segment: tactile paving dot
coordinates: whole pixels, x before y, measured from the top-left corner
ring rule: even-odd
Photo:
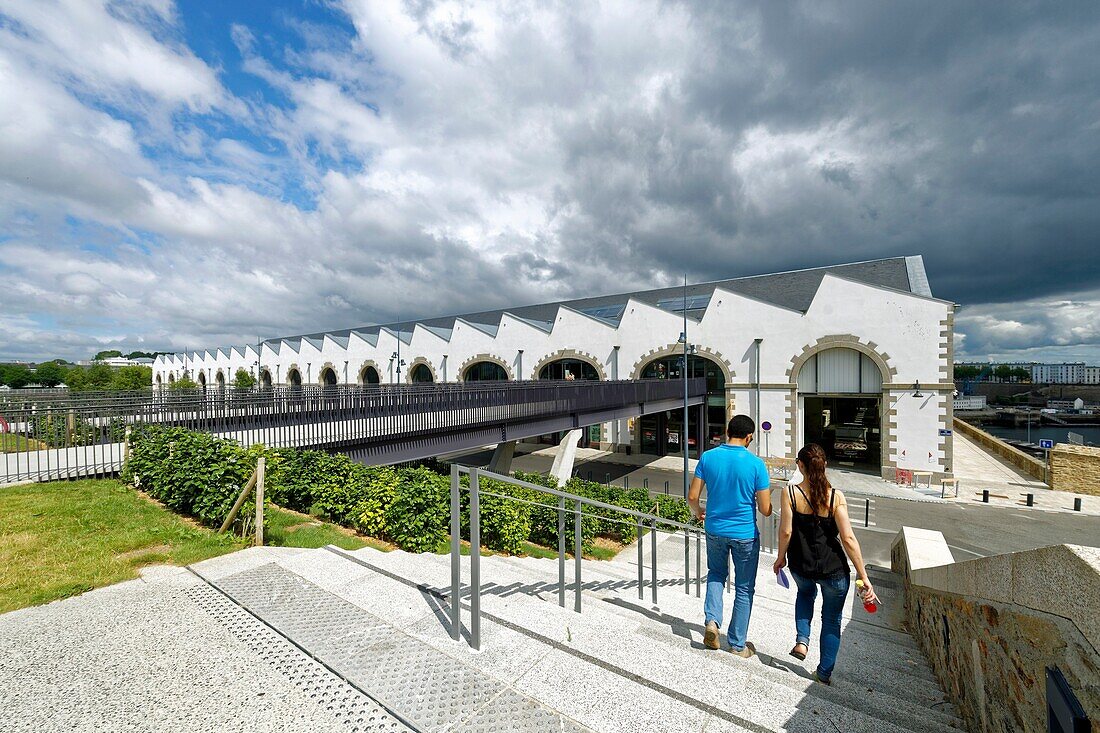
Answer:
[[[454,733],[494,733],[505,730],[516,733],[562,733],[566,731],[581,733],[588,729],[564,718],[554,711],[542,706],[512,690],[506,690],[490,702],[478,710],[471,719],[453,729]]]
[[[307,655],[212,588],[204,585],[191,587],[185,591],[187,597],[223,626],[227,631],[263,660],[285,676],[308,698],[332,712],[350,733],[402,733],[410,730],[388,713],[376,702],[333,674]]]

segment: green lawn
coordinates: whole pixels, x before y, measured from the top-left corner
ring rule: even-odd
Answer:
[[[40,441],[28,438],[24,435],[7,433],[0,433],[0,453],[7,453],[22,452],[38,450],[47,448],[48,446]]]
[[[209,531],[163,508],[115,480],[90,480],[25,485],[0,489],[0,613],[75,595],[86,591],[136,577],[141,566],[160,563],[185,565],[243,548],[248,541]]]
[[[384,551],[393,549],[392,545],[315,518],[277,507],[271,507],[266,510],[265,545],[311,548],[319,548],[331,544],[347,550],[353,550],[369,546]]]

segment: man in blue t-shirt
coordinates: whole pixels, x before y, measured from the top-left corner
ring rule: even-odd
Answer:
[[[719,649],[720,626],[723,616],[723,594],[729,571],[729,558],[733,557],[735,590],[734,608],[727,634],[730,650],[745,659],[754,655],[754,647],[746,640],[754,595],[760,547],[755,514],[757,507],[765,517],[772,514],[769,473],[763,461],[747,449],[752,442],[756,427],[750,416],[737,415],[728,423],[726,443],[703,453],[698,462],[689,493],[689,504],[697,517],[705,521],[708,573],[704,608],[705,618],[704,645],[711,649]],[[699,502],[704,487],[707,492],[706,509],[702,509]]]

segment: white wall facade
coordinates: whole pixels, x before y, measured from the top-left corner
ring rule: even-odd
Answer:
[[[893,477],[895,469],[930,470],[947,476],[951,473],[952,341],[954,304],[927,296],[879,287],[826,272],[807,311],[789,309],[716,287],[701,318],[688,320],[688,339],[700,355],[715,361],[725,374],[727,418],[739,412],[773,424],[767,450],[773,457],[793,457],[803,440],[798,368],[811,356],[831,348],[850,348],[868,356],[881,381],[884,476]],[[561,305],[547,331],[505,312],[493,336],[484,327],[456,320],[448,337],[420,325],[402,332],[401,360],[406,365],[398,370],[392,355],[398,351],[397,332],[384,327],[376,334],[264,342],[258,363],[276,385],[286,384],[289,371],[297,368],[304,384],[318,385],[325,366],[333,368],[340,384],[356,384],[363,366],[374,365],[383,383],[408,383],[413,365],[428,364],[438,381],[460,381],[465,367],[482,359],[502,364],[511,379],[536,379],[539,365],[555,357],[578,358],[591,362],[603,378],[636,379],[651,360],[681,351],[678,339],[683,327],[683,315],[630,298],[617,326]],[[204,371],[211,386],[220,369],[229,383],[238,367],[256,373],[256,346],[157,357],[153,385]],[[603,434],[611,449],[639,445],[639,437],[623,422],[605,427]],[[763,439],[756,448],[764,453]]]

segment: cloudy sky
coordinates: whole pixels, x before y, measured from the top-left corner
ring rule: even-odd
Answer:
[[[683,276],[705,280],[897,255],[923,254],[935,294],[960,302],[958,347],[963,358],[1100,359],[1100,3],[962,3],[802,2],[436,2],[432,0],[283,0],[276,2],[181,0],[1,0],[0,5],[0,358],[87,357],[101,348],[179,349],[241,343],[263,337],[670,284]]]

